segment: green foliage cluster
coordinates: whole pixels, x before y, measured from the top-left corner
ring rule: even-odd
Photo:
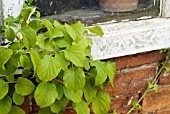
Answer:
[[[104,114],[109,112],[111,102],[109,95],[103,91],[109,80],[113,87],[114,78],[116,71],[116,65],[112,62],[108,62],[94,61],[91,55],[91,50],[92,42],[91,38],[87,38],[85,37],[88,32],[94,33],[102,37],[103,33],[100,27],[98,26],[87,28],[80,22],[71,25],[67,24],[61,24],[54,20],[40,19],[40,14],[37,12],[35,7],[30,7],[26,6],[17,18],[11,16],[4,20],[4,24],[0,28],[1,34],[5,36],[9,43],[4,46],[0,46],[0,114],[23,114],[25,113],[19,106],[23,104],[25,96],[29,96],[35,99],[36,103],[40,108],[40,113],[63,113],[68,103],[71,101],[73,109],[79,114],[90,114],[89,104],[92,104],[92,111],[97,114]],[[36,15],[36,19],[31,19],[32,14]],[[16,73],[20,71],[20,75]]]

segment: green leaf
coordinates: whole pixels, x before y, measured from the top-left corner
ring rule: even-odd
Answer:
[[[4,51],[5,49],[5,47],[0,46],[0,53]]]
[[[170,67],[169,66],[165,66],[165,68],[166,72],[170,72]]]
[[[53,29],[52,34],[52,38],[63,37],[64,35],[63,30],[61,28],[57,27]]]
[[[21,55],[17,54],[12,55],[11,57],[5,65],[6,71],[9,75],[13,75],[16,71],[18,68],[19,56]]]
[[[19,79],[18,77],[18,81],[15,85],[15,89],[17,94],[19,94],[23,96],[30,95],[35,89],[35,85],[29,80],[25,78],[20,77]]]
[[[84,66],[84,67],[88,72],[90,69],[90,62],[89,64],[90,59],[88,58],[86,58]]]
[[[48,30],[50,36],[50,40],[52,40],[53,36],[52,38],[53,30],[54,28],[52,24],[49,20],[45,19],[43,19],[42,22],[44,25]]]
[[[86,39],[79,40],[78,43],[79,46],[84,49],[88,49],[87,48],[92,46],[92,39],[90,38],[84,38]]]
[[[7,17],[4,21],[6,26],[7,25],[13,25],[13,24],[15,20],[16,19],[12,16]]]
[[[91,54],[91,47],[87,47],[84,51],[85,51],[85,55],[90,58],[92,59],[93,58]]]
[[[9,113],[7,114],[25,114],[24,110],[16,106],[12,106],[12,107]]]
[[[88,72],[88,75],[86,77],[89,82],[93,85],[95,85],[95,78],[97,74],[97,72],[96,68],[92,67]]]
[[[116,73],[116,64],[113,62],[108,62],[107,65],[107,69],[108,75],[110,82],[110,83],[112,86],[113,88],[114,86],[114,80]]]
[[[28,8],[24,8],[21,10],[21,14],[24,19],[24,20],[28,20],[30,16],[30,14],[31,16],[35,9],[34,7],[26,7]]]
[[[29,53],[31,56],[31,60],[32,62],[34,67],[34,71],[36,71],[41,59],[39,55],[36,51],[30,51]]]
[[[4,69],[5,69],[4,64],[5,66],[5,62],[6,64],[10,58],[13,54],[13,51],[10,49],[6,49],[8,50],[4,50],[4,51],[0,53],[0,67]]]
[[[63,38],[55,38],[54,41],[56,45],[60,48],[65,48],[70,46],[70,44]]]
[[[36,40],[37,35],[36,37],[36,31],[33,29],[29,27],[24,27],[19,31],[22,33],[24,46],[29,49],[35,46],[36,44],[37,38]]]
[[[33,0],[26,0],[27,4],[30,6],[32,4]]]
[[[29,77],[32,73],[30,69],[23,69],[22,73],[22,77],[27,78],[25,77]]]
[[[78,114],[90,114],[90,110],[88,106],[88,103],[84,101],[80,101],[82,102],[75,104],[77,103],[73,103],[73,106],[77,113]]]
[[[64,25],[65,29],[65,30],[73,40],[77,40],[76,33],[76,32],[73,27],[72,27],[69,25],[65,23],[65,27]]]
[[[87,102],[89,103],[96,97],[97,89],[96,87],[92,86],[90,82],[88,81],[86,81],[86,84],[84,88],[84,95]]]
[[[36,31],[36,32],[42,28],[43,26],[40,20],[33,20],[35,21],[31,21],[29,24],[29,28],[30,27]]]
[[[37,74],[40,80],[45,81],[50,81],[56,78],[61,69],[60,66],[62,65],[59,65],[57,61],[59,61],[53,57],[52,57],[48,55],[47,55],[43,57],[40,62],[39,66],[37,68]]]
[[[9,45],[8,49],[15,50],[19,50],[21,46],[20,47],[20,42],[13,42]]]
[[[47,82],[41,82],[38,86],[35,91],[34,96],[35,99],[37,104],[42,108],[49,106],[55,102],[55,100],[58,96],[58,95],[55,84]]]
[[[6,75],[5,77],[7,81],[12,82],[10,81],[14,81],[14,75]]]
[[[31,59],[31,58],[26,55],[21,55],[20,58],[20,63],[22,67],[27,68],[32,68],[33,66]]]
[[[150,81],[148,84],[148,88],[150,89],[154,87],[154,86]]]
[[[138,111],[142,110],[142,106],[140,105],[139,104],[136,108]]]
[[[79,67],[83,67],[85,62],[86,56],[83,49],[81,47],[74,45],[73,45],[69,47],[65,50],[64,54],[65,52],[65,55],[66,59],[70,61],[75,65]]]
[[[59,113],[60,111],[65,110],[65,109],[69,102],[69,100],[63,97],[61,100],[56,100],[50,107],[51,111],[55,113]]]
[[[0,79],[0,100],[4,98],[7,94],[9,89],[9,86],[4,80]]]
[[[97,74],[95,78],[95,84],[96,86],[100,85],[104,82],[106,81],[107,77],[107,64],[103,62],[97,61],[93,61],[91,62],[91,66],[92,66],[96,67],[97,71]]]
[[[138,101],[134,101],[133,100],[132,105],[135,109],[140,111],[142,108],[143,107],[136,102]]]
[[[36,18],[39,19],[40,19],[41,15],[39,11],[36,11]]]
[[[84,88],[85,82],[85,75],[82,69],[80,68],[74,67],[76,68],[70,68],[65,71],[64,76],[63,78],[65,87],[72,91],[81,90],[82,90],[83,86]]]
[[[6,114],[11,110],[12,102],[12,98],[11,100],[10,96],[8,96],[4,97],[1,101],[0,99],[0,114]]]
[[[6,39],[12,42],[14,41],[15,37],[16,36],[14,31],[12,30],[14,29],[8,28],[7,28],[5,32],[5,35]]]
[[[107,78],[106,81],[100,85],[99,84],[100,88],[100,89],[104,90],[106,87],[109,80]]]
[[[83,92],[82,90],[79,90],[75,91],[77,92],[73,91],[68,90],[70,89],[64,88],[64,93],[67,99],[71,100],[75,103],[79,103],[80,102],[82,98]]]
[[[20,96],[22,95],[16,93],[15,91],[13,94],[12,100],[13,98],[13,102],[17,105],[22,105],[24,101],[24,96]]]
[[[62,24],[55,20],[54,19],[54,24],[53,22],[54,27],[58,27],[62,28],[64,26]]]
[[[93,43],[92,38],[85,38],[86,40],[87,45],[91,47],[92,47]]]
[[[60,64],[61,69],[66,70],[68,67],[69,63],[66,59],[63,52],[59,52],[61,53],[55,54],[55,59],[57,60],[58,64],[59,66]]]
[[[117,114],[116,108],[113,113],[113,114]]]
[[[137,101],[135,100],[132,102],[132,106],[136,108],[137,106]]]
[[[40,114],[53,114],[50,109],[51,108],[48,107],[44,108],[40,108],[39,112],[37,113]]]
[[[108,113],[108,112],[110,109],[110,102],[111,104],[110,98],[108,94],[102,91],[98,91],[96,96],[97,97],[93,99],[92,104],[92,108],[93,112],[97,114],[101,114]]]
[[[87,29],[89,30],[89,31],[96,34],[96,35],[100,35],[98,36],[103,37],[104,34],[100,26],[95,26]]]
[[[57,99],[60,100],[63,96],[64,93],[63,84],[56,82],[55,83],[56,89],[58,93],[58,95]]]
[[[156,83],[154,86],[155,93],[157,93],[159,89],[159,87]]]
[[[40,48],[45,49],[46,49],[45,46],[44,41],[45,39],[44,34],[39,34],[37,37],[38,45]]]
[[[86,30],[84,26],[84,24],[83,24],[79,21],[77,22],[76,23],[71,25],[71,27],[73,27],[76,32],[77,38],[77,39],[81,39],[85,37],[84,36]]]
[[[65,30],[63,27],[64,39],[70,44],[72,44],[73,40],[70,36]]]
[[[56,46],[54,41],[49,39],[50,38],[48,38],[44,40],[44,45],[45,49],[51,51],[55,51]]]

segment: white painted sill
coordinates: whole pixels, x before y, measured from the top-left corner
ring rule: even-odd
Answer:
[[[110,24],[100,25],[102,28],[105,34],[103,38],[92,36],[93,40],[92,53],[94,59],[96,60],[101,59],[105,59],[122,56],[134,54],[148,51],[157,50],[170,47],[170,19],[162,18],[155,18],[153,19],[136,21],[126,22],[116,23]]]

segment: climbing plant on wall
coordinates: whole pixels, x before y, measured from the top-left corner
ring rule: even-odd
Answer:
[[[36,11],[36,7],[30,7],[26,5],[17,18],[10,16],[4,20],[4,25],[0,26],[1,34],[5,36],[7,43],[5,46],[0,46],[0,114],[5,114],[7,113],[12,114],[15,112],[18,114],[23,114],[25,113],[19,106],[24,103],[24,97],[28,96],[36,101],[36,104],[40,107],[40,111],[47,111],[51,113],[62,113],[65,109],[68,103],[72,101],[72,107],[79,114],[90,114],[89,104],[92,104],[92,111],[97,114],[101,114],[108,113],[111,101],[109,95],[102,90],[108,82],[108,80],[113,87],[114,78],[116,71],[116,66],[114,62],[102,62],[98,60],[94,61],[91,54],[92,40],[91,38],[86,37],[89,32],[93,33],[102,37],[103,33],[100,27],[98,26],[87,28],[79,21],[71,25],[67,24],[62,24],[55,20],[40,19],[40,13]],[[36,16],[36,18],[31,18],[32,14]]]

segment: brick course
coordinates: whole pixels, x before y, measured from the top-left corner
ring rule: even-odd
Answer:
[[[170,107],[168,108],[159,110],[154,113],[156,114],[170,114]]]
[[[153,112],[153,111],[168,107],[170,106],[170,86],[162,88],[159,88],[159,90],[156,94],[155,91],[152,91],[147,94],[146,95],[142,102],[142,108],[143,106],[142,112]]]
[[[148,82],[151,82],[154,77],[156,73],[156,69],[157,65],[156,64],[152,64],[154,65],[141,67],[137,69],[132,69],[125,71],[127,72],[121,73],[116,75],[114,83],[114,87],[113,89],[111,85],[109,84],[111,83],[108,83],[106,88],[105,91],[109,93],[110,96],[122,95],[126,95],[132,93],[137,93],[138,91],[142,91],[146,89]]]
[[[127,96],[123,96],[116,98],[111,98],[111,107],[110,112],[113,112],[116,108],[117,113],[120,114],[126,114],[131,107],[132,107],[131,103],[133,100],[137,100],[139,96],[137,95],[139,94],[134,94]],[[133,111],[132,114],[137,114],[137,111]]]
[[[170,72],[167,72],[164,70],[160,77],[159,82],[157,82],[161,85],[165,85],[170,84]],[[167,66],[170,66],[170,63],[168,63]]]
[[[117,70],[124,69],[124,68],[128,68],[140,66],[145,64],[149,64],[154,63],[161,61],[165,59],[166,53],[162,53],[161,55],[158,51],[154,51],[152,52],[151,52],[139,54],[129,56],[125,56],[111,59],[106,60],[108,61],[112,61],[116,62],[117,66]]]

